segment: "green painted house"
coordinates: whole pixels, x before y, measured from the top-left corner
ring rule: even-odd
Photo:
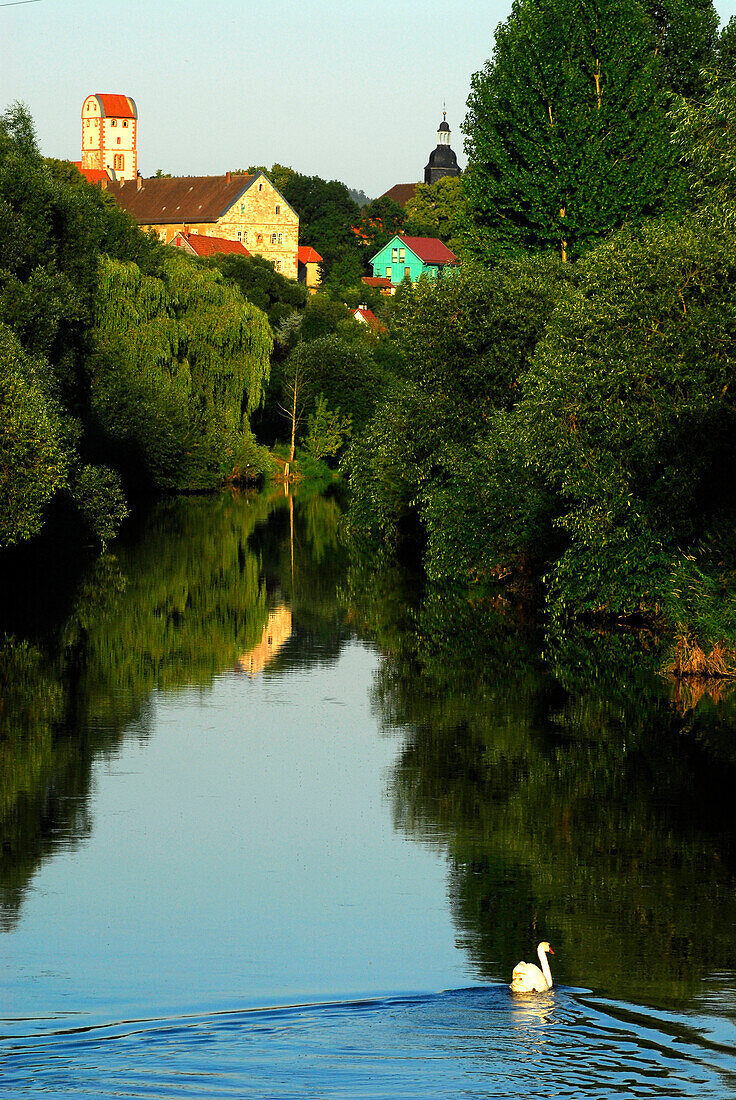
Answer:
[[[371,258],[374,277],[389,278],[394,285],[401,283],[407,275],[413,283],[423,274],[433,277],[443,268],[457,265],[457,258],[440,239],[395,235],[382,249]]]

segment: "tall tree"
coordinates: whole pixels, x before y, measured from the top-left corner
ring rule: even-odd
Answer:
[[[497,30],[494,57],[473,77],[465,128],[469,165],[464,184],[477,227],[476,251],[487,256],[522,249],[557,250],[563,259],[575,259],[610,229],[677,205],[681,197],[667,115],[672,91],[655,21],[636,0],[515,0],[510,19]]]

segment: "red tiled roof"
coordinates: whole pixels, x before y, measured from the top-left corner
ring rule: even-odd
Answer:
[[[409,248],[425,263],[442,265],[447,264],[457,264],[457,258],[445,244],[436,238],[427,238],[398,235],[400,240]]]
[[[253,179],[253,175],[243,174],[228,176],[182,177],[167,178],[157,177],[140,180],[141,186],[137,187],[138,181],[114,181],[109,184],[108,189],[120,206],[127,211],[142,225],[215,222],[227,211],[248,188]]]
[[[393,285],[391,279],[385,277],[365,276],[360,279],[365,284],[374,288],[391,288]]]
[[[78,169],[90,183],[97,183],[101,181],[109,181],[110,177],[107,171],[102,169],[81,168],[81,164],[77,164]]]
[[[249,252],[240,241],[235,241],[215,236],[206,236],[198,234],[179,232],[174,239],[173,244],[180,247],[180,239],[184,240],[198,256],[207,257],[216,254],[235,254],[249,256]]]
[[[414,196],[418,184],[414,183],[409,183],[405,184],[397,184],[392,187],[380,197],[382,198],[386,197],[398,205],[403,207],[409,199]]]
[[[361,306],[353,311],[356,320],[361,320],[368,324],[375,332],[386,331],[385,328],[374,314],[373,311],[366,307]]]
[[[96,97],[100,101],[103,111],[104,117],[137,118],[137,112],[134,101],[125,95],[108,93],[102,94],[96,93]]]
[[[302,264],[315,263],[323,263],[323,258],[315,249],[310,246],[298,246],[298,262]]]

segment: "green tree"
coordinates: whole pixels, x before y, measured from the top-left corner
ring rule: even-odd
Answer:
[[[42,527],[44,509],[58,491],[66,487],[77,435],[73,421],[64,417],[46,382],[47,366],[43,360],[33,360],[22,348],[17,338],[4,324],[0,323],[0,547],[14,544],[37,533]]]
[[[736,467],[736,411],[731,390],[736,356],[736,311],[732,292],[736,277],[736,237],[706,216],[679,224],[656,220],[638,231],[621,230],[577,265],[579,284],[567,290],[551,318],[522,381],[523,399],[517,407],[519,444],[549,487],[560,495],[562,510],[560,525],[569,540],[551,575],[553,600],[577,612],[620,614],[656,611],[669,590],[671,569],[680,552],[692,552],[704,535],[724,520],[731,525],[736,501],[733,480],[722,473]]]
[[[494,256],[519,249],[556,250],[563,259],[579,257],[607,232],[627,221],[636,221],[679,203],[678,180],[667,115],[671,92],[653,21],[636,0],[614,3],[604,0],[515,0],[509,20],[497,29],[494,57],[473,77],[464,129],[469,160],[464,186],[475,222],[473,246],[481,255]]]
[[[339,408],[330,409],[323,394],[317,397],[313,411],[308,418],[308,432],[304,440],[304,446],[309,456],[316,460],[336,455],[350,434],[351,428],[351,420],[349,416],[343,416]]]
[[[143,275],[137,266],[103,259],[94,333],[95,352],[89,361],[93,410],[106,447],[128,473],[147,484],[162,488],[204,488],[216,486],[236,468],[257,467],[259,462],[247,415],[261,403],[269,371],[273,338],[266,317],[223,280],[219,272],[194,264],[173,251],[164,262],[160,275]]]
[[[468,217],[468,212],[462,176],[440,178],[435,184],[418,184],[414,194],[405,205],[406,221],[405,232],[411,235],[435,237],[443,241],[460,258],[463,254],[463,237]]]

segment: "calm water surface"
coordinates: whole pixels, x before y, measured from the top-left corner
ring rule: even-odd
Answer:
[[[102,561],[68,563],[41,551],[31,570],[11,562],[3,579],[0,727],[0,1096],[238,1097],[736,1096],[736,831],[730,794],[736,774],[736,722],[731,698],[678,692],[658,675],[656,638],[549,635],[504,604],[419,591],[394,563],[349,561],[338,539],[339,508],[333,500],[229,497],[165,502]],[[506,986],[512,965],[544,937],[553,941],[556,987],[548,995],[512,998]]]

